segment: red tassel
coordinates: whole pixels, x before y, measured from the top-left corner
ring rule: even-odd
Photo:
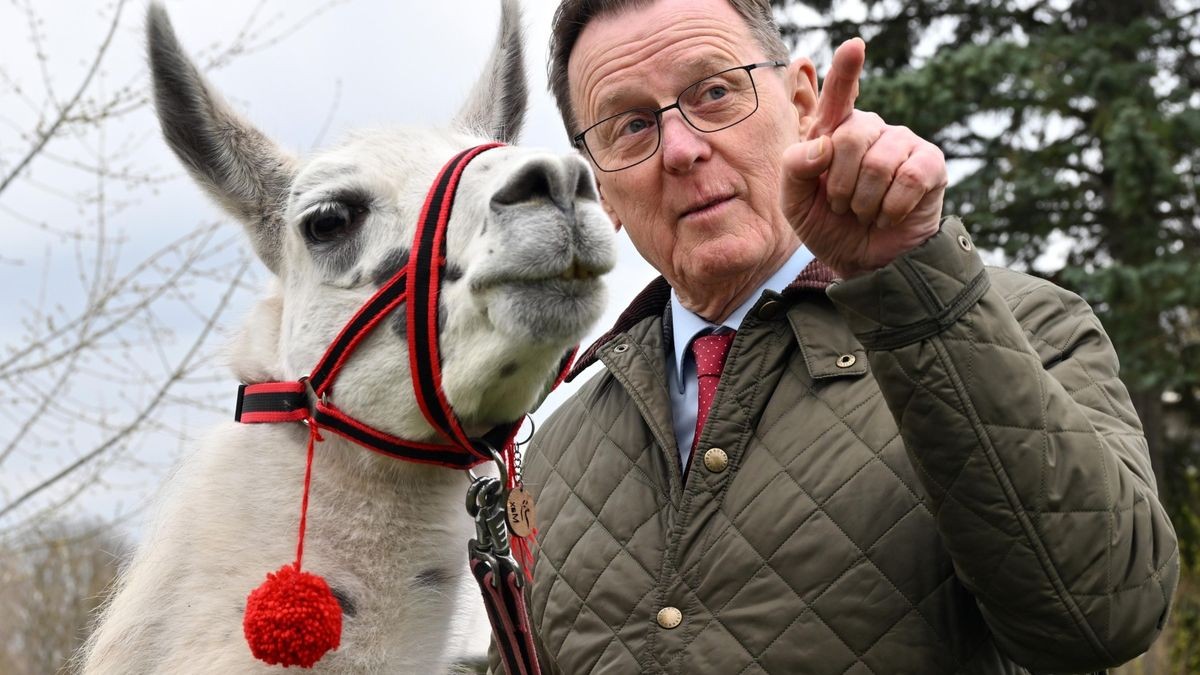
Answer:
[[[531,570],[534,562],[534,556],[529,539],[537,535],[537,530],[534,530],[530,538],[517,536],[514,534],[511,538],[511,547],[514,558],[522,570],[526,580],[532,583],[533,579]]]
[[[254,657],[273,665],[311,667],[330,650],[339,647],[342,624],[342,609],[325,580],[320,576],[301,571],[306,518],[311,479],[314,443],[323,439],[314,420],[308,419],[310,431],[307,451],[306,470],[296,558],[296,562],[284,566],[274,573],[268,573],[266,581],[248,595],[243,622],[243,631]]]
[[[244,634],[255,657],[269,664],[310,668],[327,652],[339,646],[342,623],[342,609],[323,577],[299,570],[294,564],[287,564],[274,573],[268,573],[267,580],[248,595],[243,624]]]

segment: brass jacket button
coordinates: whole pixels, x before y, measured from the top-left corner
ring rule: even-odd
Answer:
[[[707,450],[703,457],[704,466],[710,471],[714,473],[719,473],[724,471],[728,465],[728,457],[726,452],[722,448],[714,447]]]
[[[780,316],[783,310],[783,304],[776,300],[768,300],[758,309],[758,318],[765,320],[772,320]]]
[[[856,363],[856,357],[852,354],[844,354],[838,358],[836,365],[840,368],[848,368],[852,366]]]
[[[668,606],[661,609],[657,615],[657,620],[660,626],[666,629],[672,629],[678,626],[682,621],[682,614],[678,608]]]

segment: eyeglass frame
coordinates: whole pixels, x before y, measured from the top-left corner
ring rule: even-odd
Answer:
[[[655,110],[648,107],[634,107],[603,118],[572,137],[572,144],[578,150],[582,149],[588,156],[595,167],[604,173],[613,173],[629,169],[650,159],[656,154],[662,143],[662,115],[672,109],[678,109],[683,120],[692,128],[701,133],[714,133],[734,126],[747,119],[757,111],[759,104],[756,85],[751,71],[759,68],[772,67],[785,67],[789,64],[783,60],[772,60],[732,67],[710,74],[693,82],[683,89],[673,103]],[[754,109],[738,120],[719,128],[711,130],[700,129],[688,117],[680,105],[680,101],[684,93],[707,80],[735,70],[745,70],[750,80],[755,99]],[[593,129],[613,119],[640,110],[651,111],[656,121],[657,141],[653,150],[644,158],[626,166],[616,169],[604,169],[587,145],[584,136]]]

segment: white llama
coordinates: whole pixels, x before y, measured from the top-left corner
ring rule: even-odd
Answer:
[[[524,118],[526,91],[517,0],[504,0],[500,33],[485,71],[449,130],[409,129],[358,134],[341,146],[301,160],[288,154],[231,110],[184,55],[162,7],[150,5],[147,24],[157,110],[166,140],[198,183],[243,224],[260,259],[277,276],[234,344],[232,368],[241,383],[293,381],[307,375],[356,310],[405,263],[426,192],[444,163],[466,147],[515,138]],[[611,269],[615,254],[611,226],[597,200],[588,169],[582,159],[505,146],[485,152],[465,168],[449,225],[439,323],[442,389],[471,437],[520,418],[540,400],[558,372],[561,357],[599,317],[604,297],[599,276]],[[161,506],[82,656],[86,673],[254,673],[278,670],[253,658],[241,630],[247,593],[294,556],[308,435],[304,424],[240,424],[230,421],[215,430],[188,456],[163,491]],[[475,530],[464,511],[465,472],[382,457],[327,431],[315,451],[303,568],[325,577],[344,611],[341,644],[314,665],[320,673],[431,673],[443,671],[459,582],[467,574],[466,543]],[[363,341],[340,372],[332,399],[345,413],[392,435],[416,442],[441,442],[413,400],[403,304]]]

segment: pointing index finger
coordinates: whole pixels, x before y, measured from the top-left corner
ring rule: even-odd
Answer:
[[[810,129],[808,139],[830,134],[852,113],[859,90],[859,81],[865,60],[865,42],[860,38],[852,38],[838,47],[834,54],[831,65],[821,89],[816,108],[815,122]]]

